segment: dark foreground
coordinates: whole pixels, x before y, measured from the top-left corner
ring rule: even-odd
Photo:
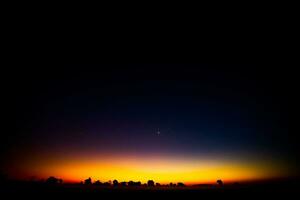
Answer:
[[[281,197],[282,198],[288,198],[298,194],[297,190],[299,189],[294,181],[293,183],[281,183],[263,184],[241,185],[207,186],[205,187],[201,186],[179,187],[174,188],[166,187],[124,187],[126,188],[118,187],[102,187],[91,185],[92,186],[80,185],[69,185],[65,184],[52,186],[41,184],[18,183],[7,185],[1,187],[1,197],[7,197],[4,199],[51,199],[55,200],[60,199],[113,199],[117,198],[120,199],[143,199],[147,198],[156,199],[221,199],[225,198],[234,199],[250,199],[263,198],[268,199]]]

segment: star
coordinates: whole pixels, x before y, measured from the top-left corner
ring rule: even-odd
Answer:
[[[158,137],[160,135],[160,131],[158,129],[157,133]]]

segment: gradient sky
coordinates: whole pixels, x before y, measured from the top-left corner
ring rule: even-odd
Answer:
[[[150,179],[164,183],[180,181],[190,183],[214,182],[218,179],[229,181],[247,181],[292,176],[296,175],[294,156],[296,145],[288,127],[287,97],[283,83],[278,82],[281,73],[265,71],[255,65],[241,65],[237,66],[223,65],[99,65],[93,66],[78,65],[74,66],[47,66],[42,70],[34,73],[26,69],[15,77],[16,82],[12,85],[13,91],[13,130],[4,137],[2,149],[3,154],[1,167],[4,172],[15,178],[26,178],[34,176],[42,179],[52,175],[71,181],[79,181],[89,177],[105,181],[116,179],[123,181],[135,180],[145,182]]]

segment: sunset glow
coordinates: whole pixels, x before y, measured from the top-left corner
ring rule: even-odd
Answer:
[[[236,183],[262,182],[295,178],[299,174],[294,152],[298,144],[288,127],[287,114],[278,100],[277,88],[268,88],[271,84],[255,72],[248,74],[253,68],[241,68],[230,70],[225,66],[217,70],[201,66],[187,65],[170,65],[128,66],[114,66],[96,67],[96,72],[87,70],[86,74],[82,72],[86,69],[83,65],[75,76],[68,76],[73,69],[67,70],[65,75],[60,78],[54,75],[45,78],[33,77],[18,84],[19,89],[14,108],[16,117],[14,130],[6,133],[6,138],[2,139],[3,157],[0,167],[0,176],[15,180],[25,180],[43,182],[59,179],[61,183],[83,183],[90,185],[99,179],[95,185],[109,185],[109,181],[147,183],[149,180],[172,187],[173,183],[183,183],[187,185],[210,184]],[[267,92],[276,91],[273,96]]]
[[[114,158],[110,157],[87,158],[77,159],[72,158],[60,159],[50,159],[38,160],[27,162],[26,167],[23,167],[23,174],[30,175],[40,178],[46,178],[51,175],[63,178],[67,182],[78,182],[90,177],[94,180],[108,181],[116,179],[120,181],[140,181],[145,184],[149,179],[164,184],[172,182],[184,182],[187,184],[210,183],[214,183],[216,179],[221,179],[227,182],[235,182],[252,181],[268,179],[287,175],[288,173],[279,163],[269,162],[260,160],[244,161],[236,161],[220,159],[182,158],[175,158],[171,157],[158,158],[152,157],[148,158],[136,157],[119,157],[115,156]]]

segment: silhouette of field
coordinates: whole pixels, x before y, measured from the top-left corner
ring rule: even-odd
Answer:
[[[176,198],[183,199],[221,199],[225,198],[242,199],[248,199],[265,198],[267,199],[279,197],[285,198],[295,194],[297,190],[296,181],[290,182],[278,182],[254,184],[226,185],[221,186],[215,185],[209,185],[189,186],[179,187],[157,186],[153,187],[143,186],[134,186],[128,187],[116,186],[102,186],[78,184],[66,184],[50,185],[32,182],[13,182],[1,186],[1,195],[12,199],[30,198],[31,199],[108,199],[115,198],[120,199],[135,198],[142,199],[146,198],[157,199],[172,199]]]

